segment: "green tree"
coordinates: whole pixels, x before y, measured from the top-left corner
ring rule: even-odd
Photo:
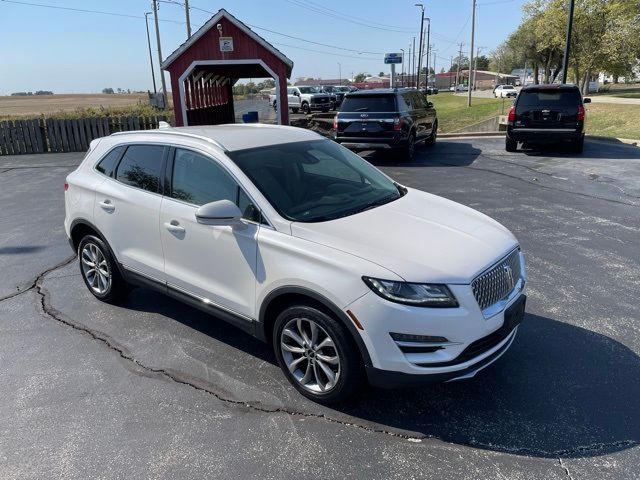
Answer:
[[[365,78],[369,77],[370,75],[367,73],[361,72],[363,73],[358,73],[358,74],[354,76],[354,82],[363,82]]]

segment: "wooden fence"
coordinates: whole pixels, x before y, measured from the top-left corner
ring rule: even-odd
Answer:
[[[0,121],[0,155],[11,155],[45,153],[82,152],[87,150],[91,141],[115,132],[139,130],[157,129],[159,121],[166,121],[166,116],[156,116],[152,117],[111,117],[72,119],[44,119]]]

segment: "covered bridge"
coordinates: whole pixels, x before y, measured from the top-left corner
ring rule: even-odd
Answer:
[[[290,78],[293,65],[292,61],[243,23],[225,10],[221,9],[183,44],[164,60],[161,67],[170,73],[176,126],[235,123],[232,88],[239,78],[260,78],[271,77],[275,80],[278,109],[278,124],[289,124],[289,116],[287,86],[287,79]]]

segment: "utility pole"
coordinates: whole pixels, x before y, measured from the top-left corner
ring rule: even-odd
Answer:
[[[459,79],[461,67],[462,48],[464,44],[462,41],[459,45],[459,54],[457,62],[457,68],[455,84],[454,94],[457,92],[457,88],[459,84]]]
[[[451,56],[450,61],[450,68],[448,78],[449,76],[449,87],[451,87],[451,76],[453,64],[453,56]]]
[[[566,41],[563,62],[563,67],[562,84],[566,84],[567,79],[569,58],[573,18],[574,14],[574,0],[569,0],[569,7],[568,20],[566,34]]]
[[[467,100],[468,107],[471,107],[472,97],[472,92],[473,86],[471,83],[472,78],[471,75],[471,69],[473,65],[474,45],[475,23],[476,4],[476,0],[471,0],[472,4],[472,16],[471,39],[470,52],[469,69],[468,102]]]
[[[477,63],[480,52],[480,51],[482,47],[477,47],[476,55],[475,59],[473,75],[473,84],[474,88],[476,84],[477,66]]]
[[[404,49],[400,49],[402,52],[402,62],[401,69],[402,85],[400,86],[404,87],[405,85],[405,76],[406,72],[404,70],[404,63],[405,51]]]
[[[152,12],[147,12],[143,15],[145,15],[146,30],[148,42],[148,49],[149,53],[150,65],[152,77],[154,92],[155,93],[157,93],[157,89],[156,85],[155,76],[152,57],[152,53],[150,37],[149,31],[148,20],[148,15],[152,14]]]
[[[158,9],[157,0],[153,0],[153,9],[157,41],[158,56],[159,60],[161,81],[162,86],[163,102],[163,109],[167,108],[168,103],[165,77],[161,67],[162,61],[161,45],[159,28],[158,15]]]
[[[425,87],[428,87],[429,68],[430,52],[430,18],[428,17],[425,19],[428,21],[427,34],[427,50],[426,54],[427,58],[426,71],[425,83]]]
[[[413,57],[412,76],[412,83],[416,82],[415,81],[415,77],[416,59],[415,39],[415,35],[413,38]]]
[[[342,81],[341,76],[341,64],[342,63],[338,62],[337,63],[339,67],[339,84],[340,86]]]
[[[184,2],[185,8],[186,23],[187,31],[187,39],[191,37],[191,26],[190,19],[189,4],[189,0],[185,0],[185,4]]]
[[[425,20],[424,13],[424,5],[420,3],[414,4],[421,9],[421,22],[420,31],[419,52],[418,57],[417,74],[418,74],[416,87],[419,89],[420,83],[419,81],[420,77],[422,61],[423,49],[423,40],[424,18]]]

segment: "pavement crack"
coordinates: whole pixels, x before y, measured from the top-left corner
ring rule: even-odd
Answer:
[[[573,478],[568,468],[563,462],[561,457],[558,457],[559,464],[563,469],[570,480],[573,480]]]
[[[77,256],[73,255],[52,267],[49,268],[40,273],[23,288],[17,287],[17,291],[13,293],[0,297],[0,302],[14,298],[36,288],[38,281],[48,274],[71,263]]]

